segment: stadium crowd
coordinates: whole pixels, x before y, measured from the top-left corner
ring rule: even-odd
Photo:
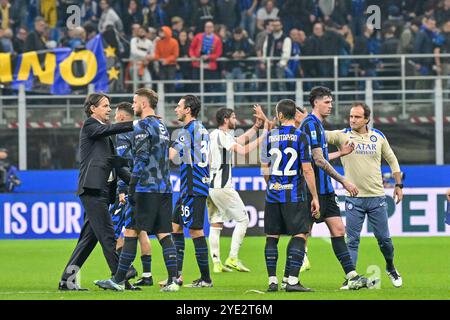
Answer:
[[[311,56],[387,54],[415,54],[426,53],[435,54],[435,58],[417,58],[407,62],[406,75],[449,74],[450,59],[439,58],[439,53],[450,53],[450,0],[373,0],[188,0],[99,0],[0,0],[0,52],[8,52],[14,55],[29,51],[68,47],[79,50],[98,33],[102,33],[107,44],[116,48],[117,55],[122,61],[122,80],[128,80],[134,76],[149,83],[153,80],[198,79],[200,62],[179,62],[178,58],[202,58],[206,62],[204,79],[250,79],[265,78],[267,70],[265,62],[245,61],[247,57],[280,57],[272,64],[271,73],[273,78],[280,79],[303,77],[334,77],[333,60],[308,60],[300,62],[291,58],[298,56]],[[351,68],[352,60],[341,60],[339,66],[339,76],[375,76],[388,60],[369,59],[352,61],[359,64],[355,75]],[[381,30],[366,25],[368,5],[378,5],[381,9]],[[81,25],[68,30],[66,25],[72,11],[66,9],[72,5],[78,5],[81,13]],[[178,84],[165,87],[168,92],[181,89],[183,85]],[[278,90],[285,89],[286,82],[280,81]],[[230,60],[216,62],[221,56]],[[240,85],[236,89],[241,91],[245,88]],[[133,65],[130,60],[138,62]]]

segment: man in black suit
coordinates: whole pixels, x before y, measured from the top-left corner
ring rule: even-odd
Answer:
[[[116,154],[111,135],[134,130],[132,121],[113,124],[107,124],[111,111],[110,98],[103,94],[95,93],[88,96],[84,105],[85,112],[88,117],[81,130],[79,139],[80,169],[77,192],[85,210],[84,223],[76,246],[63,273],[59,286],[59,290],[72,290],[77,291],[84,290],[75,281],[76,275],[98,242],[100,242],[104,255],[112,274],[116,272],[119,260],[115,248],[115,243],[113,224],[108,209],[109,204],[114,202],[118,176],[128,184],[131,175],[125,167],[128,163]]]

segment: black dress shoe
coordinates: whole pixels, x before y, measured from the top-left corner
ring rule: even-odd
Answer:
[[[88,289],[86,288],[82,288],[76,284],[72,284],[69,286],[68,287],[67,282],[63,281],[60,281],[58,286],[58,290],[63,291],[88,291]]]
[[[134,282],[134,286],[152,286],[153,284],[153,280],[152,276],[148,277],[143,277],[139,279],[135,284]]]
[[[293,285],[287,284],[285,289],[287,293],[288,292],[313,292],[313,290],[309,288],[303,287],[301,283],[299,281],[297,284]]]
[[[127,280],[126,279],[124,283],[125,285],[125,290],[134,291],[140,291],[143,290],[139,287],[137,287],[133,285]]]
[[[126,280],[129,280],[135,278],[137,275],[137,270],[134,268],[135,267],[131,265],[126,274]]]

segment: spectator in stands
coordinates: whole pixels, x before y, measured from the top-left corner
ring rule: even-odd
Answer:
[[[287,0],[283,2],[280,8],[279,15],[285,30],[290,30],[294,28],[297,29],[304,29],[307,24],[309,24],[308,18],[308,8],[306,7],[307,1],[301,0]]]
[[[142,12],[144,17],[143,27],[144,26],[151,26],[155,28],[159,28],[163,26],[168,24],[168,22],[166,14],[162,6],[158,3],[160,1],[156,0],[150,0],[148,6],[144,7]]]
[[[258,0],[239,0],[238,2],[240,13],[240,25],[242,29],[247,31],[250,39],[254,39],[255,35],[256,21],[256,8],[258,4]]]
[[[206,21],[215,21],[216,17],[216,9],[213,1],[207,0],[200,0],[194,7],[192,14],[191,26],[196,33],[201,32],[204,26]]]
[[[188,32],[185,30],[181,30],[178,35],[179,51],[179,58],[190,58],[189,54],[189,50],[191,42],[188,36]],[[187,61],[180,62],[179,61],[177,65],[177,79],[182,80],[187,80],[192,78],[192,64]],[[176,84],[177,91],[189,92],[191,87],[189,84],[184,83],[182,84]]]
[[[364,31],[363,33],[365,18],[365,13],[367,5],[366,0],[352,0],[351,2],[350,15],[348,15],[348,18],[351,24],[351,28],[354,36],[359,37],[363,36]]]
[[[106,28],[108,25],[112,25],[115,31],[121,33],[123,32],[123,25],[122,21],[116,12],[110,5],[110,0],[101,0],[100,3],[100,7],[102,12],[99,20],[98,27],[99,32],[101,33],[105,32]]]
[[[204,80],[212,80],[219,79],[218,65],[216,60],[221,57],[223,52],[222,41],[218,35],[214,34],[214,23],[208,20],[205,24],[203,33],[198,33],[192,42],[189,51],[190,58],[201,58],[204,66]],[[193,79],[196,80],[200,79],[200,70],[201,65],[200,61],[192,61],[193,71]],[[218,85],[214,84],[205,84],[205,88],[206,92],[217,92]]]
[[[176,69],[177,59],[179,56],[179,46],[177,40],[172,37],[172,31],[168,26],[163,26],[159,31],[159,38],[156,42],[155,47],[155,51],[153,59],[154,61],[158,61],[160,63],[159,70],[159,79],[166,81],[171,81],[171,83],[165,84],[165,93],[174,93],[174,85],[173,83],[176,77]]]
[[[411,54],[414,52],[415,40],[418,33],[420,29],[421,23],[421,18],[414,18],[411,22],[406,25],[405,26],[400,36],[399,43],[397,51],[398,54]],[[408,58],[405,62],[405,76],[414,76],[419,74],[415,67],[414,59]],[[415,86],[413,81],[406,81],[406,89],[413,89]]]
[[[273,20],[278,19],[279,9],[275,6],[275,2],[272,0],[265,0],[265,2],[263,2],[263,7],[262,7],[258,10],[256,14],[257,24],[256,23],[257,30],[262,31],[264,30],[264,21],[271,19]]]
[[[436,18],[437,25],[442,26],[440,25],[444,25],[447,21],[450,21],[450,0],[441,0],[438,5],[438,9],[435,14]]]
[[[137,0],[130,0],[128,6],[128,7],[123,14],[123,19],[124,31],[126,36],[129,37],[132,35],[132,26],[135,24],[142,25],[143,23],[143,19],[142,10],[139,8]]]
[[[299,58],[302,54],[301,46],[304,41],[304,38],[302,38],[301,30],[296,29],[298,28],[294,28],[289,31],[289,36],[291,39],[292,43],[291,58]],[[298,78],[303,77],[303,73],[301,65],[301,61],[297,59],[292,59],[288,61],[287,72],[288,78]]]
[[[98,4],[96,1],[88,0],[83,0],[83,2],[81,6],[81,22],[84,24],[88,22],[90,22],[95,26],[97,25],[98,21],[99,13],[99,9]]]
[[[192,17],[193,9],[194,5],[194,1],[176,0],[165,0],[165,11],[169,19],[173,19],[174,17],[178,17],[182,18],[185,23],[186,27],[189,27],[189,22],[191,21]],[[175,33],[174,36],[175,38]]]
[[[271,60],[271,75],[272,79],[281,79],[278,81],[272,82],[272,87],[274,91],[287,91],[286,82],[283,80],[287,77],[285,71],[287,67],[287,64],[291,55],[292,47],[292,42],[290,38],[284,35],[281,20],[277,19],[272,22],[273,28],[273,33],[267,37],[264,43],[263,48],[263,58],[270,57],[275,59]],[[268,68],[266,64],[264,68]]]
[[[146,38],[146,34],[145,30],[142,26],[138,31],[138,36],[131,39],[130,46],[130,68],[131,78],[139,81],[143,81],[145,87],[151,88],[152,77],[148,67],[154,53],[154,45],[152,41]]]
[[[216,1],[216,12],[215,23],[222,24],[226,26],[228,30],[232,30],[238,25],[240,13],[239,12],[238,0],[226,0],[222,1]]]
[[[39,16],[35,18],[34,25],[34,31],[33,31],[29,33],[25,42],[24,52],[35,51],[43,50],[47,48],[46,45],[47,40],[45,38],[45,33],[47,26],[46,22],[45,22],[44,18],[43,18]]]
[[[273,30],[273,21],[275,20],[269,19],[264,21],[264,30],[259,32],[256,37],[255,40],[255,52],[257,57],[262,57],[263,53],[263,46],[265,41],[268,36],[272,34]]]
[[[40,14],[45,20],[49,28],[49,39],[53,41],[59,41],[59,34],[57,28],[56,30],[58,19],[57,4],[57,0],[40,0],[39,3],[40,5],[39,10]]]
[[[13,40],[13,45],[14,49],[17,54],[20,54],[24,52],[25,42],[28,35],[28,32],[25,27],[20,27],[17,32]]]
[[[228,39],[225,43],[224,48],[224,56],[232,61],[227,62],[226,67],[226,78],[230,79],[245,80],[245,72],[247,68],[247,63],[245,59],[254,54],[254,49],[252,45],[245,36],[242,27],[238,27],[233,30],[232,38]],[[244,83],[236,83],[234,89],[237,92],[244,92]],[[240,103],[243,99],[243,96],[238,95],[235,100]]]
[[[350,5],[349,1],[343,0],[335,0],[335,3],[334,8],[331,14],[330,19],[337,24],[341,26],[347,25],[351,19],[350,10]]]
[[[13,11],[11,5],[8,0],[0,0],[0,28],[5,30],[9,28],[14,29],[16,25],[17,20],[16,16],[16,12]]]
[[[173,37],[178,40],[178,36],[181,31],[184,30],[184,21],[181,17],[175,16],[176,17],[172,17],[171,21]]]
[[[0,46],[0,52],[2,52],[14,54],[15,52],[13,44],[13,34],[11,28],[6,28],[8,29],[1,29],[0,40],[1,45]]]
[[[323,55],[326,51],[325,47],[327,46],[324,36],[325,32],[323,22],[315,22],[313,26],[313,30],[311,35],[307,38],[303,47],[303,54],[306,56],[318,56]],[[326,64],[326,60],[307,60],[303,61],[303,69],[305,73],[305,78],[315,78],[324,77],[327,75]],[[305,84],[305,89],[309,90],[315,85],[320,85],[320,83],[313,84],[309,82]]]
[[[80,26],[73,29],[69,30],[68,31],[69,40],[67,44],[69,48],[73,50],[83,48],[85,45],[86,33],[83,27]]]
[[[379,54],[380,46],[379,41],[374,35],[374,29],[372,25],[365,25],[363,35],[355,38],[355,45],[353,55],[372,55]],[[358,59],[359,71],[359,76],[366,77],[376,77],[376,71],[379,60],[376,58],[364,59]],[[376,91],[379,87],[378,81],[373,81],[373,87]],[[361,91],[365,86],[365,82],[361,80],[360,85]]]
[[[97,29],[93,23],[89,22],[88,22],[83,25],[86,35],[86,42],[87,42],[94,38],[97,34]]]
[[[11,164],[8,160],[8,150],[5,148],[0,148],[0,193],[13,192],[15,186],[22,184],[17,174],[17,168]]]
[[[395,55],[397,52],[399,44],[399,39],[395,38],[396,28],[394,25],[390,25],[383,28],[384,32],[383,42],[382,42],[380,50],[380,54],[391,55]]]
[[[158,35],[157,29],[156,29],[153,27],[148,27],[146,34],[146,38],[153,42],[157,39]]]
[[[435,48],[434,39],[437,34],[435,31],[436,27],[436,21],[434,17],[423,18],[423,23],[416,37],[415,42],[413,53],[416,54],[433,54]],[[426,58],[413,58],[416,65],[416,70],[418,71],[419,75],[424,76],[432,74],[433,70],[434,60],[431,56]],[[415,89],[427,89],[431,88],[431,81],[421,80],[416,82]]]

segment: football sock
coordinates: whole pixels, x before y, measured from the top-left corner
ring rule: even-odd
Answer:
[[[142,255],[141,258],[141,260],[143,268],[143,274],[147,274],[150,273],[151,275],[151,268],[152,256],[150,255]]]
[[[269,277],[276,277],[276,271],[278,256],[278,249],[277,247],[279,239],[272,237],[266,237],[265,252],[265,257],[266,265]]]
[[[172,280],[176,279],[177,275],[177,254],[176,249],[171,236],[169,235],[159,240],[162,248],[164,260],[168,274],[168,277],[169,281]]]
[[[183,262],[184,258],[185,242],[184,234],[182,233],[172,233],[172,237],[177,253],[177,277],[181,276],[182,272]]]
[[[197,261],[200,271],[202,280],[209,282],[211,281],[209,268],[208,253],[208,249],[206,240],[204,236],[194,238],[193,241],[195,249],[195,253]]]
[[[305,253],[305,241],[303,238],[297,237],[292,237],[289,243],[288,257],[290,261],[290,263],[289,278],[294,277],[298,278],[299,273],[302,265]]]
[[[332,237],[331,239],[332,245],[335,255],[339,261],[346,275],[350,272],[355,270],[355,268],[353,262],[349,253],[347,245],[343,236],[339,237]]]
[[[134,260],[136,256],[138,237],[124,237],[124,243],[119,260],[118,268],[116,273],[113,278],[116,283],[120,283],[125,280],[127,272]]]
[[[231,246],[229,256],[231,258],[238,258],[238,253],[246,233],[249,221],[250,220],[246,219],[243,221],[237,222],[232,235]]]
[[[220,235],[222,228],[218,227],[210,227],[209,242],[211,251],[211,255],[213,263],[216,263],[221,262],[220,255]]]
[[[284,278],[288,279],[290,270],[290,265],[289,250],[291,246],[291,241],[289,241],[286,251],[286,262],[284,272]]]

